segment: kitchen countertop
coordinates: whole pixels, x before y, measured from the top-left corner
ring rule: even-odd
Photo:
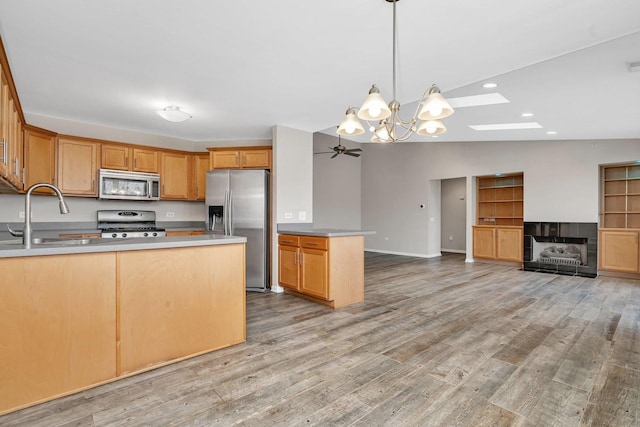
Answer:
[[[29,250],[23,244],[0,242],[0,258],[37,256],[67,254],[76,254],[102,252],[160,249],[228,244],[246,243],[246,237],[213,235],[207,234],[205,235],[145,238],[107,239],[89,239],[90,243],[84,244],[53,243],[39,244],[33,244]],[[14,238],[15,242],[21,239]]]
[[[278,228],[278,234],[285,234],[309,236],[328,237],[344,237],[349,236],[372,235],[377,233],[374,231],[362,230],[340,229],[323,228],[311,229],[286,229]]]

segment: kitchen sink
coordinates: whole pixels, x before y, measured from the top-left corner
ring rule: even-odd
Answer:
[[[55,245],[85,245],[91,242],[91,238],[33,238],[32,244],[37,245],[48,245],[46,244]]]

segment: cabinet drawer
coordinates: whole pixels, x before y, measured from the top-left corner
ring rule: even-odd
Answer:
[[[302,236],[300,239],[300,246],[306,248],[319,249],[328,250],[328,239],[324,237],[320,237]]]
[[[299,246],[299,239],[301,239],[297,236],[291,235],[279,235],[278,238],[278,242],[280,245],[295,246]]]

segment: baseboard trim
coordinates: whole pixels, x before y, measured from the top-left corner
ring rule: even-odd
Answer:
[[[403,252],[391,251],[373,249],[369,249],[365,248],[364,251],[367,252],[372,252],[385,254],[405,256],[424,258],[429,258],[442,257],[441,253],[433,254],[419,254]]]

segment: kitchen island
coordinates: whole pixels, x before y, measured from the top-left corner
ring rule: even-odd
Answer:
[[[364,235],[375,234],[371,231],[332,229],[279,229],[278,245],[279,283],[287,293],[336,309],[364,301]]]
[[[141,239],[85,240],[40,244],[28,249],[18,243],[0,245],[0,328],[3,332],[0,353],[0,414],[6,413],[174,362],[245,341],[245,238],[204,235]]]

